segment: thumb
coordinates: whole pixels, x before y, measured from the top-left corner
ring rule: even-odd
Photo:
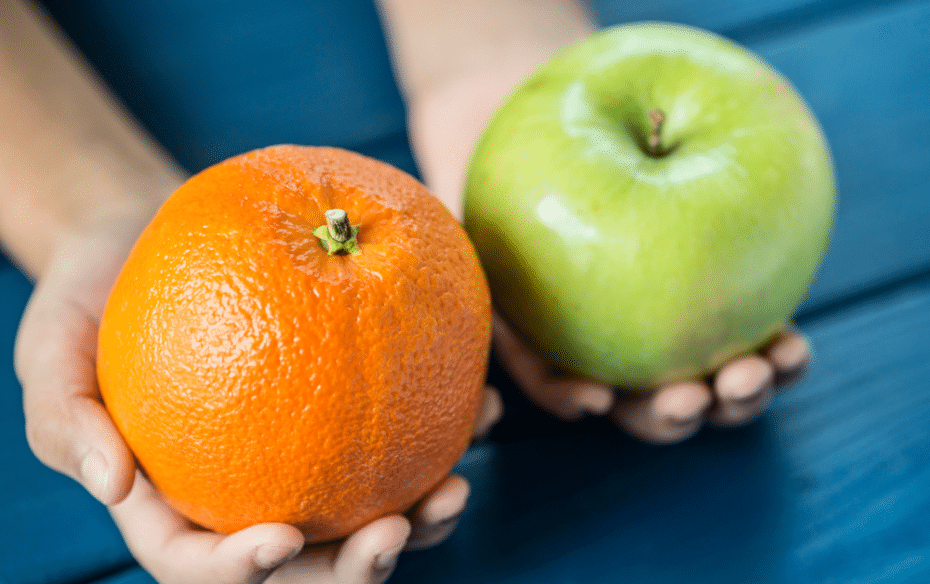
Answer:
[[[132,488],[134,463],[130,453],[102,405],[94,399],[86,397],[76,397],[58,402],[34,403],[33,407],[26,408],[26,429],[28,442],[36,457],[46,465],[76,480],[96,498],[106,505],[113,505],[123,500]]]
[[[76,302],[69,302],[40,286],[29,303],[20,326],[15,349],[16,373],[22,385],[27,438],[34,453],[44,464],[75,479],[104,504],[111,505],[121,501],[130,491],[134,475],[133,457],[98,397],[95,368],[97,319]]]

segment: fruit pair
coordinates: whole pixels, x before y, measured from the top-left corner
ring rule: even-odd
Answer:
[[[443,478],[466,447],[477,415],[489,348],[491,309],[488,287],[474,248],[451,214],[414,179],[388,166],[343,150],[285,147],[263,149],[228,160],[195,176],[169,199],[137,242],[111,294],[101,323],[98,366],[101,394],[119,429],[154,484],[181,512],[207,528],[228,532],[261,521],[285,521],[303,529],[310,542],[340,538],[378,516],[405,510]],[[824,255],[835,203],[833,169],[826,143],[813,115],[786,81],[750,52],[709,33],[685,27],[649,24],[609,29],[579,43],[537,71],[497,113],[477,149],[467,183],[465,225],[487,270],[498,309],[540,354],[566,369],[621,386],[645,388],[708,373],[737,354],[756,348],[783,327],[802,300]]]

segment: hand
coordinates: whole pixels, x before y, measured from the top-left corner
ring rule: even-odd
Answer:
[[[811,360],[811,348],[806,338],[793,329],[786,329],[770,344],[757,354],[740,357],[725,365],[708,380],[693,380],[670,384],[650,394],[627,393],[604,384],[576,377],[559,377],[517,337],[502,319],[496,316],[494,326],[495,350],[499,360],[530,400],[549,412],[565,419],[574,419],[585,414],[608,415],[629,434],[650,443],[663,444],[679,442],[693,435],[707,422],[720,426],[736,426],[748,423],[760,415],[769,406],[773,390],[799,378],[806,370]]]
[[[59,246],[40,279],[22,320],[15,349],[16,370],[23,387],[29,444],[41,462],[77,480],[109,508],[136,559],[160,582],[185,584],[277,582],[354,583],[380,582],[389,577],[401,548],[424,547],[438,543],[450,534],[468,495],[468,483],[460,477],[450,476],[405,516],[384,517],[364,527],[342,543],[304,548],[304,540],[299,530],[285,524],[262,524],[225,536],[197,528],[174,511],[135,467],[134,459],[101,402],[96,383],[95,367],[97,327],[110,288],[147,216],[108,221],[69,238]],[[483,435],[500,415],[500,400],[495,391],[488,388],[476,433]]]

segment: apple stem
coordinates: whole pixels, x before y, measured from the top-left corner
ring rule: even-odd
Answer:
[[[651,124],[650,133],[648,139],[648,144],[649,154],[654,157],[662,156],[663,152],[661,146],[661,130],[666,118],[665,112],[658,108],[654,108],[649,111],[649,117]]]

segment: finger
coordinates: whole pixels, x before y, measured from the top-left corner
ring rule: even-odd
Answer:
[[[171,508],[146,479],[139,474],[132,491],[124,501],[112,507],[111,512],[133,554],[139,562],[163,584],[247,584],[263,582],[272,571],[298,554],[303,547],[304,539],[300,531],[289,525],[273,523],[256,525],[227,536],[196,528]]]
[[[173,547],[180,557],[189,557],[194,560],[190,565],[202,570],[206,566],[211,566],[206,570],[205,579],[194,581],[207,583],[218,582],[233,584],[250,584],[264,582],[272,572],[299,554],[304,544],[304,539],[300,531],[291,526],[278,523],[267,523],[250,527],[220,539],[209,552],[203,564],[199,564],[200,547],[216,534],[209,534],[201,540],[202,532],[178,537]],[[181,582],[191,582],[186,577]]]
[[[551,380],[532,386],[524,386],[524,391],[529,399],[547,411],[565,420],[575,420],[586,414],[603,415],[609,411],[614,401],[614,392],[610,387],[605,385],[578,379],[567,379],[565,380]]]
[[[614,400],[614,391],[608,386],[594,382],[576,378],[562,379],[553,379],[550,374],[548,365],[532,352],[499,317],[495,317],[494,322],[495,348],[501,363],[531,401],[551,413],[565,419],[575,419],[586,413],[601,415],[608,411]]]
[[[434,490],[408,514],[412,524],[412,531],[407,545],[407,549],[422,549],[434,546],[446,539],[453,531],[464,508],[470,492],[469,484],[463,477],[456,475],[451,475]]]
[[[487,436],[493,427],[501,418],[503,414],[503,403],[499,393],[494,387],[488,386],[484,389],[481,408],[473,436],[475,440],[481,439]]]
[[[15,349],[16,371],[23,388],[23,403],[28,441],[34,453],[44,464],[77,480],[94,496],[107,505],[123,500],[132,487],[135,467],[132,455],[99,399],[96,383],[95,363],[97,323],[95,318],[77,304],[58,301],[39,291],[30,303],[22,322]]]
[[[398,557],[410,534],[410,522],[402,516],[392,516],[377,520],[353,534],[341,545],[337,543],[320,544],[305,548],[304,552],[275,571],[267,580],[267,584],[319,583],[324,584],[372,584],[384,582],[392,573]]]
[[[406,518],[399,516],[391,516],[375,521],[349,537],[339,550],[334,565],[334,573],[338,582],[349,584],[372,584],[384,582],[393,571],[400,553],[404,548],[411,533],[411,524]]]
[[[773,384],[777,387],[783,386],[798,381],[808,370],[812,361],[813,353],[811,345],[808,339],[796,330],[788,328],[781,335],[764,350],[762,354],[772,364],[775,374]]]
[[[703,424],[705,415],[712,403],[711,389],[705,384],[694,380],[669,385],[650,394],[638,395],[631,395],[619,398],[610,415],[613,420],[628,433],[644,441],[655,444],[669,444],[679,442],[695,434]]]
[[[102,405],[94,399],[85,397],[75,397],[61,403],[31,402],[29,407],[25,408],[27,439],[34,453],[44,464],[77,480],[96,498],[105,504],[113,504],[121,501],[132,488],[134,464],[132,456]]]
[[[774,375],[773,365],[765,359],[757,355],[753,355],[736,359],[723,367],[716,375],[713,382],[715,404],[708,416],[709,421],[719,426],[734,426],[746,424],[759,416],[771,402]]]

